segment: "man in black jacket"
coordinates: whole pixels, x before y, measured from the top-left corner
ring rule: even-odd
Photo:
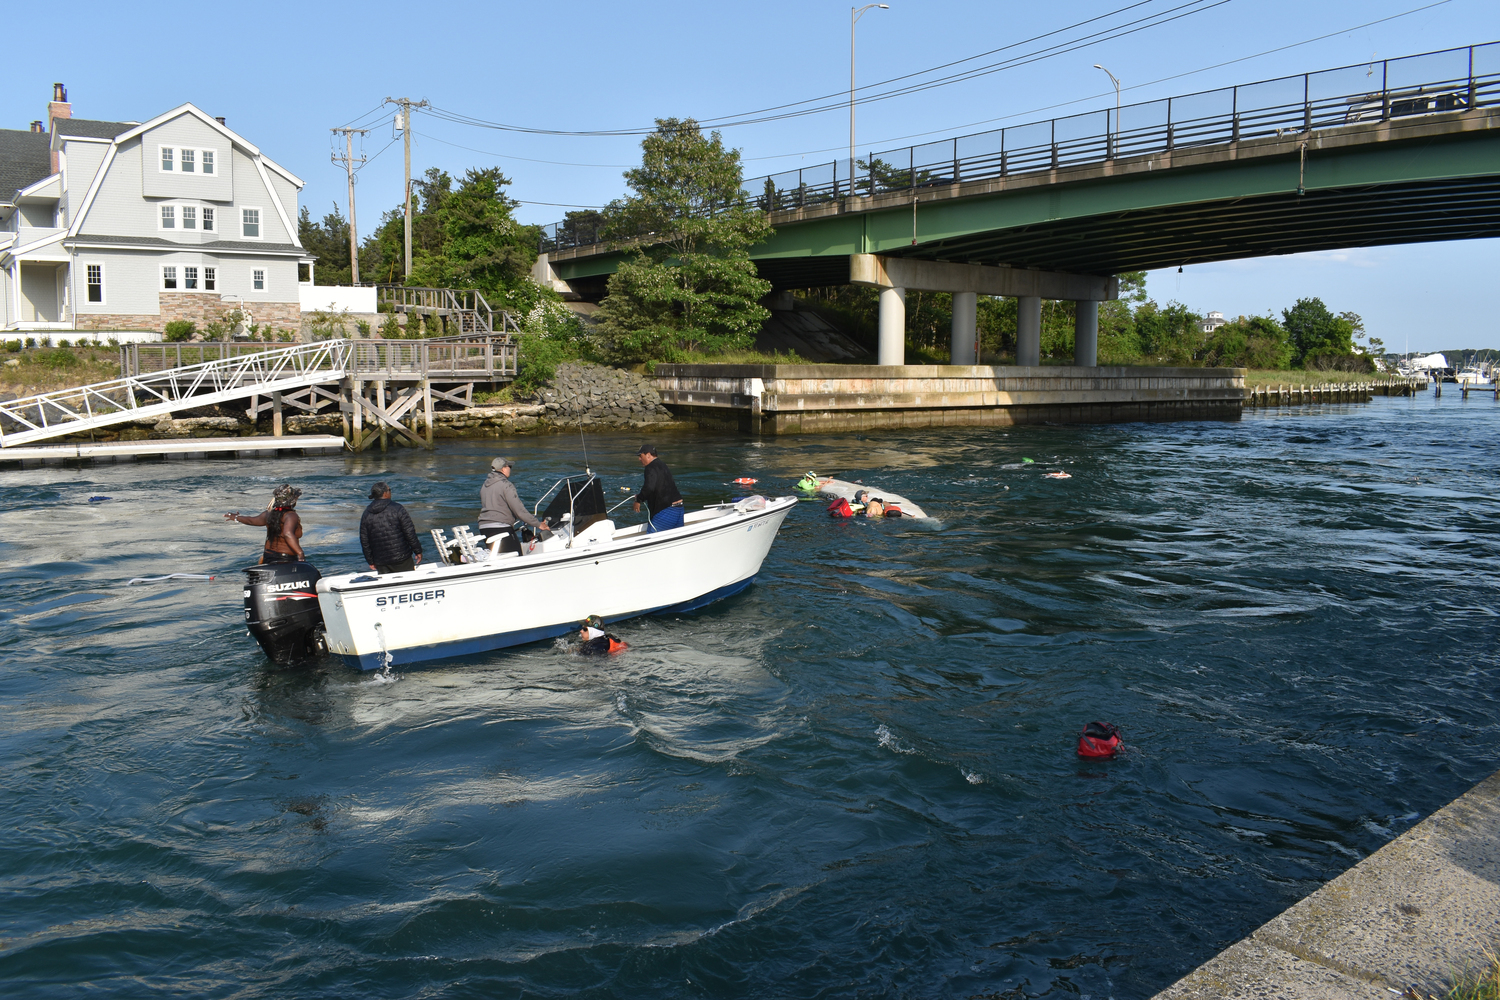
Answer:
[[[409,514],[402,505],[393,501],[388,483],[376,482],[369,493],[372,501],[363,513],[360,526],[360,539],[364,556],[371,569],[381,574],[411,571],[422,558],[422,549]]]
[[[648,533],[668,530],[684,526],[684,509],[682,497],[666,464],[658,458],[655,446],[651,444],[643,444],[639,450],[638,457],[643,467],[643,487],[635,498],[633,509],[638,512],[642,504],[646,505],[649,519],[647,529]]]

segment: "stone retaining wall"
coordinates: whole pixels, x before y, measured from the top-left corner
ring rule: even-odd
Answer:
[[[566,363],[558,366],[554,380],[539,394],[548,418],[574,423],[581,421],[585,427],[594,422],[624,421],[632,423],[669,421],[675,418],[663,404],[660,393],[651,380],[633,372],[582,363]]]

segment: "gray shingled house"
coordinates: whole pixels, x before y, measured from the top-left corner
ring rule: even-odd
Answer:
[[[305,183],[215,118],[188,103],[145,122],[104,122],[73,118],[64,87],[56,83],[47,122],[33,121],[30,131],[0,130],[0,330],[161,330],[170,319],[190,319],[201,325],[240,305],[258,322],[291,330],[299,329],[298,264],[313,262],[297,238],[298,195]]]

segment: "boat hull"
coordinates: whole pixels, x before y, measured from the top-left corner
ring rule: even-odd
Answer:
[[[419,567],[417,571],[379,576],[369,574],[325,578],[318,586],[329,651],[351,666],[366,670],[464,656],[556,637],[575,631],[584,618],[596,614],[608,622],[655,612],[694,609],[744,590],[754,579],[795,498],[783,498],[756,512],[731,511],[672,531],[653,534],[619,533],[614,541],[544,554],[537,553],[471,565]]]

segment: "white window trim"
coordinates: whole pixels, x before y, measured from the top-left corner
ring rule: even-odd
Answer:
[[[249,287],[250,294],[263,294],[269,291],[269,278],[268,273],[269,269],[264,267],[251,268]],[[255,286],[255,275],[256,271],[260,271],[262,275],[262,287],[258,289]]]
[[[240,231],[237,238],[247,240],[261,240],[265,239],[266,213],[263,207],[249,205],[251,206],[236,206],[236,210],[240,211],[241,215]],[[249,236],[244,235],[244,213],[247,209],[258,212],[258,221],[259,235]]]
[[[86,307],[107,305],[107,285],[105,271],[102,262],[94,264],[84,263],[84,291],[82,305]],[[100,280],[100,299],[96,302],[91,300],[88,295],[89,286],[88,274],[90,266],[99,268]]]
[[[217,148],[209,147],[184,147],[176,145],[158,144],[156,165],[160,174],[185,175],[181,168],[181,153],[184,149],[192,151],[195,155],[195,169],[189,175],[194,176],[203,176],[215,178],[221,176],[222,162]],[[215,168],[212,173],[204,174],[202,168],[204,152],[213,154]],[[173,151],[173,169],[167,170],[162,167],[161,153],[168,149]]]
[[[180,272],[181,264],[164,264],[159,266],[159,280],[158,278],[159,291],[168,292],[179,292],[183,291]],[[169,267],[173,268],[173,279],[177,286],[169,289],[166,285],[166,278],[165,269]]]
[[[165,199],[155,203],[156,220],[158,232],[170,232],[209,233],[218,238],[222,232],[222,214],[219,210],[224,206],[191,199]],[[184,229],[182,225],[183,217],[180,210],[184,207],[196,209],[196,226],[191,229]],[[169,229],[161,224],[161,207],[173,207],[175,225]],[[215,229],[203,230],[203,214],[206,209],[215,211]]]
[[[218,274],[219,266],[216,264],[212,265],[200,265],[200,285],[205,293],[210,293],[217,294]],[[209,289],[206,284],[210,281],[214,281],[215,288]],[[212,272],[212,277],[209,276],[209,272]]]

